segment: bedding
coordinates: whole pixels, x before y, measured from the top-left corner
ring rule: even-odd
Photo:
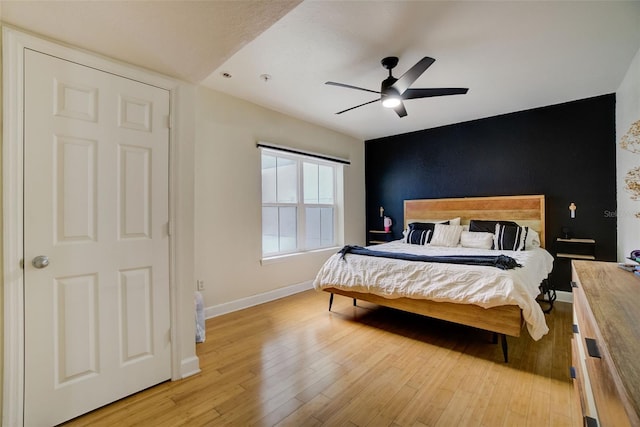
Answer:
[[[412,261],[430,262],[456,264],[490,266],[506,270],[523,266],[514,259],[508,256],[502,254],[489,256],[481,255],[463,255],[441,256],[432,256],[418,255],[404,252],[400,253],[396,252],[388,252],[370,249],[358,246],[346,245],[339,252],[343,261],[347,254],[353,254]]]
[[[424,245],[429,244],[433,235],[433,230],[423,229],[410,229],[405,235],[404,242],[409,244],[418,245]]]
[[[425,245],[431,242],[431,240],[434,234],[436,223],[430,222],[414,222],[409,224],[408,225],[408,229],[403,231],[403,240],[405,243],[414,244]],[[445,221],[437,224],[442,224],[449,225],[449,221]]]
[[[460,304],[471,304],[486,308],[508,305],[516,305],[520,308],[529,333],[533,339],[538,340],[548,332],[542,309],[535,300],[539,292],[539,286],[552,270],[553,258],[547,251],[539,247],[518,251],[469,248],[460,246],[444,247],[429,245],[409,245],[401,240],[375,246],[376,251],[414,254],[428,256],[476,255],[485,256],[495,256],[501,253],[513,258],[523,267],[510,270],[502,270],[494,267],[436,263],[428,263],[349,254],[344,261],[339,253],[331,256],[321,268],[314,281],[314,287],[318,290],[330,288],[373,294],[389,299],[400,298],[422,299]]]
[[[460,241],[460,237],[463,229],[463,227],[459,225],[453,225],[435,224],[433,236],[430,242],[432,246],[437,246],[454,247],[458,245]]]
[[[494,249],[503,250],[511,250],[520,251],[525,250],[525,244],[529,229],[528,227],[513,226],[497,224],[495,230],[494,245]]]
[[[494,233],[482,232],[462,231],[460,241],[461,246],[465,247],[483,249],[490,249],[493,247],[494,239]]]
[[[408,229],[403,231],[403,242],[411,244],[417,244],[424,245],[429,243],[433,235],[433,232],[435,228],[435,223],[413,223],[409,225]]]
[[[493,234],[498,224],[502,225],[519,226],[516,222],[512,221],[508,221],[482,220],[472,219],[469,223],[469,231],[474,232],[489,232]]]

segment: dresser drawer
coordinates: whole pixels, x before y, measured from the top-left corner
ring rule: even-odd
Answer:
[[[631,425],[623,404],[616,384],[616,380],[612,374],[604,358],[586,356],[586,367],[591,383],[591,387],[596,404],[597,411],[601,426],[609,426],[622,427]]]
[[[584,338],[581,334],[579,323],[574,305],[573,317],[574,323],[574,331],[571,343],[572,351],[572,362],[574,370],[574,386],[579,390],[579,394],[581,411],[581,416],[585,419],[597,420],[598,418],[594,396],[592,390],[589,374],[586,363],[586,359],[588,356]],[[585,420],[585,425],[588,425]]]
[[[578,406],[580,410],[580,417],[583,418],[587,413],[586,399],[585,392],[586,392],[583,373],[583,366],[584,362],[580,360],[579,351],[577,347],[577,341],[576,337],[571,338],[572,358],[572,381],[573,381],[575,397],[578,403]]]
[[[573,294],[573,299],[574,311],[577,318],[577,325],[578,325],[580,334],[585,338],[595,338],[596,334],[596,327],[587,305],[586,298],[579,285],[576,287],[572,288]]]

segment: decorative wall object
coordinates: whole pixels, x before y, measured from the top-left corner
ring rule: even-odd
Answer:
[[[637,192],[638,179],[634,181],[630,175],[640,164],[640,50],[638,50],[615,94],[616,144],[616,209],[611,218],[615,218],[617,239],[617,261],[624,261],[631,251],[640,247],[640,200],[635,200],[631,197],[634,186],[628,182],[635,182],[635,188]]]
[[[625,190],[631,194],[630,199],[636,201],[640,201],[640,165],[628,171],[625,177]]]
[[[620,147],[623,149],[636,154],[640,154],[640,119],[632,124],[627,132],[623,136],[620,141]],[[640,201],[640,167],[636,167],[628,171],[624,179],[625,183],[625,190],[631,194],[630,199],[634,201]],[[637,212],[633,215],[637,218],[640,218],[640,212]]]
[[[633,153],[640,154],[640,120],[639,120],[632,124],[627,132],[621,139],[620,144],[621,148],[622,148]]]

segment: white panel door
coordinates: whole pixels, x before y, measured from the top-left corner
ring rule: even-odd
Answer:
[[[25,426],[40,426],[56,424],[168,379],[171,375],[169,288],[168,186],[169,92],[165,90],[33,51],[25,51],[24,203],[25,333]]]

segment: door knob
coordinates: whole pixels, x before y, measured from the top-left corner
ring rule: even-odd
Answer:
[[[46,268],[49,264],[49,260],[47,256],[41,255],[42,256],[37,256],[32,260],[32,264],[35,268],[39,269]]]

